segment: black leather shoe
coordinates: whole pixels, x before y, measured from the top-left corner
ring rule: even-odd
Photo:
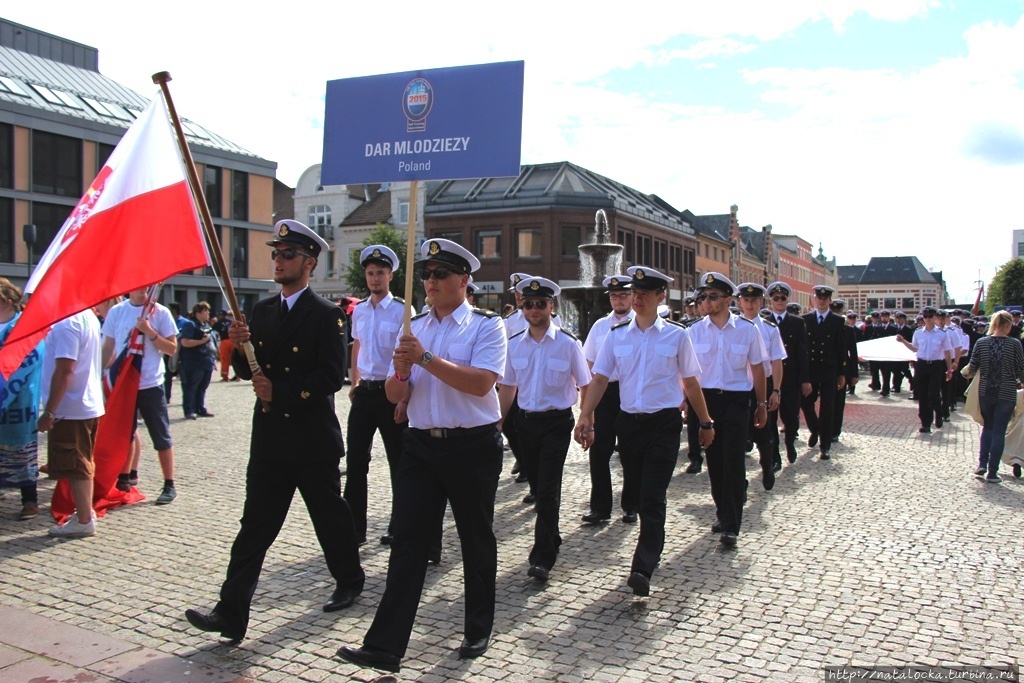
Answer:
[[[823,449],[820,454],[820,459],[823,460],[830,460],[830,454],[829,450],[825,449]]]
[[[533,493],[528,493],[523,499],[523,504],[534,504],[536,501],[536,495]]]
[[[790,464],[795,463],[797,456],[796,448],[794,443],[786,443],[787,454],[787,458]]]
[[[689,474],[699,474],[702,469],[702,462],[691,462],[689,466],[686,468],[685,472]]]
[[[926,426],[922,426],[919,430],[919,433],[931,433],[931,428]]]
[[[515,475],[519,474],[520,470],[520,465],[518,461],[515,461],[513,466],[511,470],[511,474]]]
[[[808,441],[808,446],[812,448],[817,445],[819,436],[817,432],[811,432]]]
[[[941,429],[943,425],[943,418],[941,417],[937,417],[935,423],[936,430],[937,429]]]
[[[332,594],[329,600],[323,606],[323,612],[333,612],[341,610],[350,606],[354,603],[361,592],[361,589],[347,588],[342,588],[338,587]]]
[[[736,546],[738,537],[736,533],[730,532],[723,532],[720,538],[720,543],[725,546],[730,548]]]
[[[723,528],[722,524],[720,520],[716,520],[711,527],[712,533],[721,533]]]
[[[464,637],[459,649],[459,659],[469,659],[478,657],[484,654],[489,647],[490,636],[472,642]]]
[[[772,468],[774,473],[778,473],[779,472],[783,469],[781,461],[774,462]]]
[[[380,537],[379,541],[381,545],[388,546],[392,543],[393,537],[391,533],[386,533]]]
[[[541,582],[546,582],[549,577],[549,570],[543,566],[535,563],[531,565],[527,572],[528,576],[538,579]]]
[[[592,511],[590,511],[581,517],[582,521],[586,524],[595,525],[607,523],[610,519],[610,514],[603,514]]]
[[[775,475],[774,471],[771,467],[762,468],[762,478],[763,486],[766,491],[770,491],[774,487],[775,481]]]
[[[625,511],[621,518],[622,522],[629,524],[636,524],[638,519],[638,513],[634,511]]]
[[[650,590],[650,579],[640,572],[633,572],[628,576],[627,585],[632,589],[634,596],[644,597],[648,597]]]
[[[441,563],[441,549],[431,549],[428,558],[428,563],[438,565]]]
[[[339,657],[358,666],[378,669],[392,673],[399,673],[401,660],[398,656],[385,652],[372,649],[343,646],[336,652]]]
[[[242,640],[243,635],[232,630],[222,616],[214,610],[207,615],[192,609],[185,610],[185,617],[192,626],[204,632],[220,632],[221,636],[227,640],[236,641]]]
[[[525,473],[520,472],[516,478],[515,481],[517,483],[524,483],[528,481],[528,478]]]

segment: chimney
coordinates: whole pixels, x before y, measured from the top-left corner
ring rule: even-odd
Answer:
[[[764,286],[775,280],[775,269],[774,246],[772,238],[772,225],[768,224],[763,227],[764,239],[765,277]]]

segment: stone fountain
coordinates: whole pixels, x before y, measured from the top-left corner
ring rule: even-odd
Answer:
[[[563,287],[560,294],[561,304],[559,310],[563,328],[573,333],[583,340],[595,322],[610,312],[611,308],[602,283],[605,278],[620,272],[622,258],[623,246],[612,242],[605,210],[601,209],[596,212],[593,242],[582,244],[578,247],[580,262],[580,286]]]

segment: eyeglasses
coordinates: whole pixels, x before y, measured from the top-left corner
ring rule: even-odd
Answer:
[[[701,294],[696,297],[695,300],[698,304],[706,300],[713,303],[724,297],[722,295],[711,293],[713,294]]]
[[[435,280],[442,280],[446,278],[454,272],[452,269],[444,267],[438,267],[433,269],[425,268],[420,269],[418,273],[421,280],[425,282],[433,277]]]
[[[788,297],[786,296],[780,295],[776,295],[771,297],[771,300],[775,302],[783,302],[788,301]]]
[[[816,292],[814,297],[821,299],[827,299],[831,298],[831,294],[827,292]]]
[[[271,251],[272,260],[276,260],[279,256],[284,260],[289,261],[293,259],[297,256],[302,256],[306,258],[313,258],[312,256],[303,252],[293,249],[285,249],[283,250],[275,249]]]
[[[626,300],[632,296],[632,292],[612,292],[608,294],[610,299],[622,300]]]
[[[523,303],[523,308],[527,310],[534,310],[532,309],[544,310],[547,308],[549,303],[548,300],[542,299],[537,300],[525,300]]]

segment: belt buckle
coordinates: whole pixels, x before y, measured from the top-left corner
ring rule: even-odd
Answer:
[[[436,438],[445,438],[445,434],[446,430],[442,428],[430,428],[429,431],[431,437]]]

